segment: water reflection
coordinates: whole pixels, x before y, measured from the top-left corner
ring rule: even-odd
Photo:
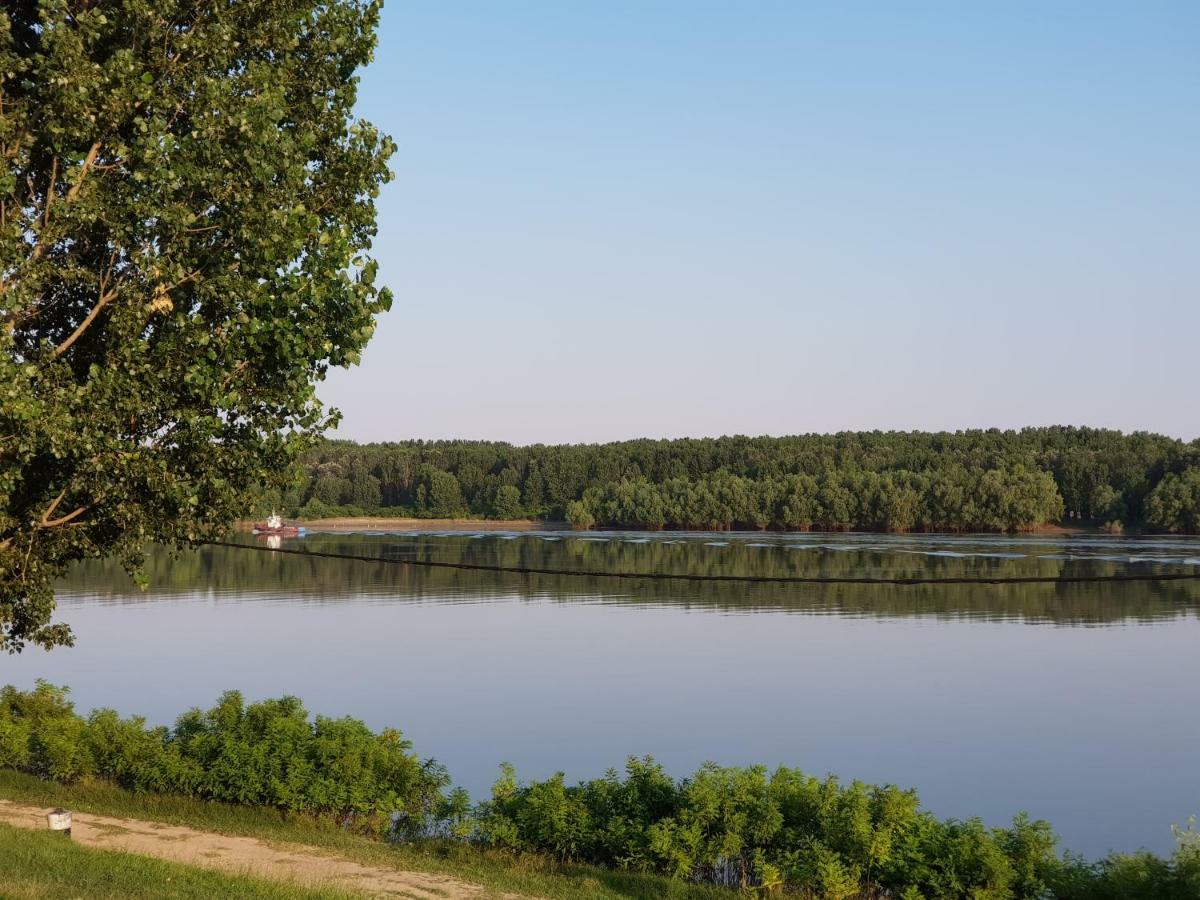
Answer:
[[[1051,820],[1070,849],[1097,856],[1110,848],[1171,850],[1170,824],[1200,811],[1200,718],[1192,713],[1200,670],[1199,586],[1194,583],[900,587],[743,585],[510,576],[319,559],[212,548],[149,560],[150,590],[139,593],[114,564],[81,565],[62,585],[59,616],[75,629],[77,647],[0,659],[0,681],[29,686],[39,677],[71,685],[80,709],[109,706],[162,723],[234,686],[252,698],[296,693],[318,714],[358,716],[374,727],[397,726],[477,797],[485,794],[502,759],[530,777],[592,778],[631,754],[651,753],[680,776],[709,759],[726,764],[777,763],[918,789],[927,806],[942,816],[978,816],[1001,825],[1020,809]],[[316,535],[284,546],[389,557],[513,565],[760,574],[998,575],[1190,570],[1200,557],[1197,540],[882,537],[873,535],[534,534]]]
[[[1077,625],[1161,620],[1200,613],[1200,581],[981,585],[803,585],[662,581],[504,574],[366,563],[354,560],[309,559],[229,548],[209,547],[172,556],[161,549],[151,554],[147,567],[152,592],[140,593],[114,562],[79,565],[61,585],[61,595],[124,602],[185,594],[279,601],[340,601],[350,598],[394,602],[482,602],[516,596],[556,601],[671,606],[735,613],[772,611],[882,617],[922,616],[1011,620]],[[721,541],[705,534],[598,534],[425,534],[316,535],[286,544],[289,548],[407,560],[575,570],[781,577],[1049,577],[1200,571],[1200,542],[1193,539],[938,537],[894,537],[874,535],[723,535]]]

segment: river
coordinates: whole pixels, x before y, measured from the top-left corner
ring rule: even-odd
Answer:
[[[104,705],[163,724],[188,707],[211,705],[221,691],[236,687],[251,699],[295,693],[314,713],[358,716],[374,727],[399,726],[423,756],[437,757],[476,798],[486,793],[501,761],[511,761],[525,777],[594,777],[633,754],[651,754],[680,776],[704,762],[786,764],[809,772],[913,787],[936,814],[1004,824],[1021,809],[1052,822],[1065,847],[1094,857],[1108,850],[1172,849],[1170,826],[1200,812],[1200,581],[1013,585],[786,585],[514,575],[284,556],[232,548],[207,548],[173,557],[160,550],[149,561],[150,588],[139,592],[114,563],[81,564],[60,586],[58,616],[76,631],[76,647],[3,658],[1,681],[27,687],[40,677],[69,687],[81,711]],[[312,534],[286,547],[389,558],[600,571],[823,577],[1015,577],[1200,571],[1200,540],[1180,538],[521,532],[517,533]]]

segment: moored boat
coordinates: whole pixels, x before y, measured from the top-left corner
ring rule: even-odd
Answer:
[[[258,522],[253,525],[253,534],[258,535],[285,537],[296,537],[303,536],[305,532],[305,527],[285,524],[280,516],[273,513],[263,522]]]

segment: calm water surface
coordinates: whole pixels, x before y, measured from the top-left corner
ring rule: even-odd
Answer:
[[[76,630],[77,647],[0,659],[1,681],[29,687],[37,677],[71,685],[78,707],[110,706],[165,724],[186,707],[211,704],[221,690],[237,687],[250,698],[297,693],[313,712],[361,717],[374,727],[396,725],[476,796],[486,793],[501,759],[514,762],[525,777],[544,777],[561,768],[571,780],[594,776],[632,754],[652,754],[679,775],[710,759],[725,764],[769,763],[918,788],[925,806],[944,816],[979,816],[1001,825],[1020,809],[1050,820],[1071,849],[1094,856],[1110,849],[1171,849],[1169,825],[1200,811],[1200,582],[1028,586],[812,587],[513,576],[287,557],[212,547],[171,560],[165,553],[150,560],[151,589],[140,594],[112,564],[82,565],[62,584],[59,615]],[[312,535],[287,546],[388,557],[588,569],[774,575],[1050,575],[1200,570],[1200,539],[893,537],[861,535],[462,534]]]

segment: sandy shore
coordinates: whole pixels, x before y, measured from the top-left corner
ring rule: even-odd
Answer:
[[[333,517],[307,520],[303,519],[287,520],[287,524],[299,525],[314,531],[421,531],[435,530],[444,531],[507,531],[564,530],[569,527],[566,523],[550,521],[525,519],[501,520],[469,519],[433,519],[390,517]],[[240,531],[251,530],[254,523],[250,521],[240,521],[235,527]]]
[[[570,530],[570,524],[560,521],[525,519],[500,520],[464,518],[350,517],[332,517],[315,519],[288,519],[286,524],[302,526],[313,531],[335,532],[370,531],[470,531],[474,532],[493,531],[556,531]],[[1098,527],[1047,524],[1017,532],[1024,535],[1068,536],[1106,533]],[[235,529],[239,531],[251,531],[254,524],[250,519],[236,522]],[[877,534],[885,532],[832,532],[838,534]],[[749,529],[735,529],[730,533],[754,533]],[[936,533],[916,532],[905,532],[911,535],[928,535]],[[636,530],[616,528],[611,530]],[[969,533],[954,533],[961,536]]]

